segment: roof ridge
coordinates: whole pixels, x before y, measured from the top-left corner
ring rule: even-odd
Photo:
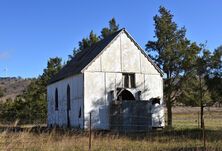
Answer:
[[[51,84],[58,81],[71,76],[77,74],[81,73],[100,53],[102,53],[105,48],[108,47],[111,42],[123,31],[132,41],[138,48],[141,52],[147,59],[155,68],[162,76],[163,74],[163,72],[161,70],[153,61],[145,52],[134,39],[126,30],[127,29],[123,28],[111,34],[97,42],[90,47],[82,50],[73,57],[57,74],[49,80],[48,84]]]
[[[124,30],[125,30],[125,28],[121,28],[121,29],[111,34],[104,38],[93,44],[89,47],[79,51],[76,55],[79,53],[84,52],[89,52],[89,50],[97,45],[103,41],[104,41],[109,38],[115,34],[120,32]],[[75,58],[74,56],[73,60]],[[70,62],[72,60],[71,58]]]

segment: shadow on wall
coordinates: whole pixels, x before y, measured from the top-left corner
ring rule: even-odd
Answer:
[[[91,114],[92,128],[97,129],[109,129],[111,128],[110,121],[110,116],[114,116],[110,114],[110,106],[111,108],[113,102],[116,100],[118,101],[117,91],[117,87],[116,86],[114,91],[113,89],[113,85],[120,85],[120,83],[116,84],[112,83],[105,89],[110,90],[110,91],[106,93],[106,95],[100,98],[95,98],[93,102],[92,103],[92,107]],[[156,127],[161,126],[162,122],[164,122],[164,114],[160,114],[160,113],[162,109],[160,105],[160,97],[158,98],[152,98],[148,100],[142,100],[144,101],[148,101],[150,104],[150,109],[152,121],[150,125],[155,124]],[[132,92],[134,97],[136,98],[136,102],[141,103],[138,101],[142,101],[139,99],[142,98],[141,95],[151,95],[150,91],[152,91],[148,88],[144,88],[144,83],[139,84],[136,88],[131,90],[130,92]],[[145,117],[140,114],[139,115],[140,110],[144,110],[149,108],[148,107],[144,108],[139,105],[137,110],[138,110],[136,115],[142,116],[137,118],[141,118]],[[89,126],[89,114],[85,116],[85,123],[88,128]],[[137,109],[134,106],[133,110]],[[132,104],[127,103],[131,106]],[[130,108],[132,109],[132,107],[129,107]],[[146,119],[147,118],[143,119],[146,120]],[[138,89],[141,88],[143,89]]]

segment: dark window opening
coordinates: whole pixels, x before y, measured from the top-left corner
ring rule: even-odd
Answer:
[[[121,89],[118,95],[117,100],[135,100],[135,98],[131,92],[127,90],[123,89],[125,90],[122,89],[122,91]]]
[[[71,109],[70,102],[71,101],[70,94],[70,86],[68,84],[67,89],[67,110],[70,110]]]
[[[158,97],[156,98],[151,98],[152,104],[152,105],[156,104],[160,104],[160,98]]]
[[[80,106],[79,112],[79,116],[77,117],[81,118],[81,108]]]
[[[127,88],[135,88],[136,87],[135,80],[135,74],[129,73],[131,74],[127,73],[123,73],[123,79],[124,87]]]
[[[58,91],[56,87],[55,94],[55,110],[58,110]]]

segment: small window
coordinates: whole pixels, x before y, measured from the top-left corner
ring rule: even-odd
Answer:
[[[135,74],[123,73],[123,84],[125,88],[135,88],[136,87],[135,82]]]
[[[55,110],[58,110],[58,91],[56,87],[55,94]]]
[[[130,86],[131,88],[135,88],[136,87],[135,82],[135,74],[129,74],[130,80]]]
[[[68,84],[67,89],[67,110],[70,110],[71,108],[70,103],[71,99],[70,92],[70,86]]]
[[[81,108],[80,106],[79,112],[79,116],[77,117],[81,118]]]
[[[158,97],[156,98],[152,98],[151,97],[152,105],[159,104],[160,104],[160,98]]]

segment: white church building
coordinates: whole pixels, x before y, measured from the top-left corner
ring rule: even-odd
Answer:
[[[125,29],[121,29],[93,45],[89,48],[77,53],[75,57],[66,65],[62,68],[60,72],[53,77],[49,82],[47,88],[48,112],[48,126],[72,127],[84,129],[89,127],[89,114],[91,111],[92,119],[92,128],[104,130],[117,129],[145,129],[141,127],[151,128],[164,127],[163,91],[163,73],[159,68],[150,58]]]

